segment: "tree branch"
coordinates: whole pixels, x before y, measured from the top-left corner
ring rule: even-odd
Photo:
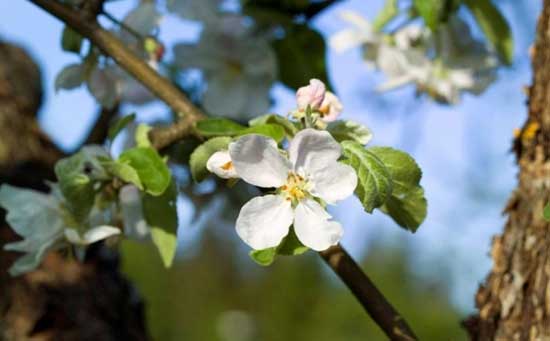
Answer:
[[[319,253],[323,259],[341,279],[348,287],[367,312],[371,317],[391,340],[397,340],[406,341],[417,340],[417,338],[402,316],[398,313],[388,300],[382,294],[341,245],[339,244]]]
[[[139,81],[180,116],[176,129],[162,128],[151,134],[154,145],[163,147],[183,137],[191,131],[195,122],[206,116],[197,108],[192,103],[183,93],[168,80],[160,75],[142,60],[138,58],[114,35],[100,26],[97,21],[54,0],[28,0],[58,18],[77,32],[87,38],[105,54],[110,57],[123,69]],[[159,143],[153,139],[160,139]],[[174,139],[168,142],[168,138]]]
[[[105,54],[115,60],[117,64],[140,82],[175,111],[180,114],[181,118],[171,126],[166,128],[155,129],[149,134],[155,148],[161,149],[192,133],[195,122],[206,117],[199,109],[195,107],[187,97],[169,81],[158,74],[144,62],[138,58],[113,35],[101,27],[96,20],[83,16],[76,11],[53,0],[28,0],[60,19],[73,29],[87,38]],[[403,318],[396,311],[343,248],[338,245],[319,253],[325,261],[348,287],[373,319],[392,340],[404,340],[408,341],[417,339]]]

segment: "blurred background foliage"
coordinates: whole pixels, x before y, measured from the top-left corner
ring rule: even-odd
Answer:
[[[233,251],[238,241],[230,242],[220,233],[205,231],[193,257],[184,257],[169,270],[165,270],[152,247],[132,242],[125,242],[123,246],[123,270],[134,282],[145,297],[148,324],[154,340],[221,340],[225,341],[280,340],[385,340],[384,336],[376,325],[366,317],[364,311],[345,286],[321,264],[320,258],[312,252],[303,257],[282,258],[269,268],[261,268],[245,259],[239,259]],[[372,280],[379,284],[382,291],[406,317],[422,340],[466,340],[466,333],[460,328],[461,313],[448,301],[448,293],[440,282],[420,281],[406,262],[408,250],[395,247],[377,247],[370,250],[361,261],[362,266],[369,274]]]

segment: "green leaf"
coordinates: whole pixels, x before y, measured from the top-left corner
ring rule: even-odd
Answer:
[[[426,218],[427,212],[427,202],[424,195],[424,190],[420,187],[416,187],[413,189],[400,195],[392,195],[387,201],[384,206],[381,207],[382,212],[387,214],[398,224],[402,227],[414,233]]]
[[[273,46],[275,50],[277,57],[279,69],[279,80],[289,87],[295,89],[308,84],[311,78],[318,78],[326,84],[328,89],[332,88],[329,82],[325,58],[326,50],[325,40],[320,33],[304,24],[296,24],[287,30],[286,34],[283,39],[274,41]]]
[[[80,54],[81,49],[83,40],[83,37],[78,33],[66,25],[63,30],[62,35],[61,45],[63,50],[68,52],[72,52],[78,54]]]
[[[355,193],[362,203],[366,212],[371,213],[374,209],[383,205],[391,194],[392,190],[392,185],[391,176],[388,170],[382,161],[373,153],[365,148],[358,142],[346,140],[342,142],[343,154],[347,159],[343,161],[354,168],[358,177],[358,184],[356,188]]]
[[[249,255],[254,261],[260,265],[265,266],[271,265],[273,262],[277,254],[277,248],[275,247],[274,247],[262,250],[254,250],[250,251]]]
[[[384,26],[394,18],[396,17],[399,12],[398,3],[397,5],[397,0],[386,0],[385,4],[381,11],[377,15],[373,23],[373,28],[375,31],[379,31],[384,28]]]
[[[171,181],[170,185],[166,191],[160,196],[145,195],[143,199],[143,208],[146,221],[150,228],[152,240],[158,250],[163,262],[164,266],[168,268],[172,265],[176,253],[177,245],[177,228],[178,222],[176,205],[177,195],[177,190],[175,182]]]
[[[281,142],[285,136],[285,129],[281,125],[275,124],[262,124],[260,125],[256,125],[241,131],[235,136],[240,136],[248,134],[256,134],[263,135],[269,137],[273,139],[277,142]]]
[[[420,15],[424,20],[426,24],[432,31],[436,30],[439,23],[442,15],[442,11],[445,5],[445,1],[441,0],[413,0],[414,7]]]
[[[202,135],[206,137],[225,136],[234,136],[246,129],[246,127],[228,119],[220,118],[213,118],[209,119],[201,120],[196,123],[196,130]]]
[[[141,190],[145,189],[144,188],[138,173],[129,163],[123,162],[119,160],[115,161],[111,161],[105,164],[106,169],[114,176],[120,179],[125,182],[133,184]]]
[[[85,67],[81,64],[71,64],[64,67],[57,75],[55,81],[54,87],[56,92],[60,89],[71,90],[81,86],[84,81],[85,77]]]
[[[294,136],[298,132],[298,128],[290,121],[284,117],[279,115],[273,114],[266,114],[253,119],[248,122],[251,127],[259,125],[272,123],[277,124],[283,127],[287,136],[290,138]]]
[[[294,231],[294,227],[291,227],[288,234],[278,246],[262,250],[252,250],[249,254],[252,259],[257,263],[263,266],[271,265],[274,261],[277,255],[292,256],[299,255],[304,253],[310,249],[303,245],[298,239]]]
[[[59,187],[64,198],[67,206],[77,221],[82,221],[86,219],[94,203],[96,192],[93,185],[97,181],[102,181],[108,179],[108,175],[101,161],[110,157],[103,148],[91,146],[92,147],[86,147],[77,153],[69,157],[62,159],[55,164],[55,172],[59,183]]]
[[[231,138],[227,137],[215,137],[205,142],[196,148],[193,152],[190,157],[189,165],[191,174],[195,182],[200,182],[206,178],[209,174],[208,169],[207,171],[206,166],[207,162],[211,155],[218,151],[222,150],[227,149],[228,144],[231,142]]]
[[[148,137],[149,132],[152,128],[151,126],[142,123],[137,126],[135,134],[135,139],[137,147],[151,147],[152,145],[151,141],[149,139],[149,135]]]
[[[361,124],[352,121],[348,121],[338,120],[339,121],[330,122],[327,127],[327,129],[335,139],[339,142],[349,140],[357,142],[363,145],[367,144],[372,138],[372,134],[369,128]]]
[[[299,255],[304,253],[310,249],[303,245],[298,239],[296,235],[293,227],[291,227],[289,233],[283,240],[277,248],[277,254],[282,255],[286,255],[290,256]]]
[[[0,188],[0,206],[7,211],[6,220],[13,230],[24,239],[16,242],[5,244],[3,249],[14,251],[25,252],[26,254],[18,259],[11,267],[9,271],[12,276],[16,276],[33,270],[40,264],[44,255],[61,237],[63,233],[64,223],[63,217],[66,213],[62,211],[59,201],[52,195],[47,195],[33,190],[23,189],[3,184]]]
[[[550,203],[547,203],[544,208],[543,211],[543,217],[546,221],[550,221]]]
[[[154,196],[161,195],[169,187],[171,180],[171,174],[168,167],[160,156],[157,151],[150,147],[137,147],[124,151],[120,156],[118,162],[127,164],[135,169],[144,188],[147,192]]]
[[[412,157],[406,153],[389,147],[373,147],[368,150],[376,155],[384,164],[391,175],[393,186],[391,195],[381,209],[381,210],[389,215],[401,226],[413,232],[415,232],[425,218],[427,213],[427,202],[424,196],[424,192],[422,188],[419,184],[422,176],[422,171]]]
[[[108,131],[108,139],[112,142],[123,129],[129,124],[134,121],[136,117],[136,113],[132,113],[132,114],[122,117],[116,120],[110,127]]]
[[[511,31],[508,22],[491,0],[464,0],[466,5],[472,13],[488,40],[494,47],[503,61],[507,64],[511,64],[513,60],[514,47],[514,43]]]
[[[206,137],[229,136],[239,136],[249,134],[258,134],[267,136],[272,138],[279,142],[285,137],[285,130],[281,125],[269,123],[265,124],[260,124],[250,127],[246,127],[228,119],[220,118],[213,118],[211,119],[201,120],[196,123],[196,130],[202,135]]]

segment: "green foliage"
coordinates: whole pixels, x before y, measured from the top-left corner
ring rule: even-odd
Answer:
[[[206,166],[207,162],[211,155],[220,150],[227,149],[228,144],[232,141],[230,137],[215,137],[205,142],[196,148],[193,152],[190,157],[189,164],[191,174],[195,182],[200,182],[206,178],[209,174],[208,169],[207,171]]]
[[[422,187],[419,185],[422,174],[421,170],[413,159],[407,153],[387,147],[373,147],[366,150],[359,142],[347,140],[341,143],[345,158],[344,162],[350,165],[357,171],[358,183],[355,193],[362,203],[366,211],[370,213],[376,208],[380,208],[383,212],[389,215],[397,224],[406,229],[414,232],[425,219],[427,212],[427,204]]]
[[[171,266],[176,253],[177,245],[177,228],[178,224],[176,204],[177,196],[177,187],[173,180],[167,190],[160,196],[145,195],[143,198],[143,210],[145,219],[150,228],[151,236],[154,243],[158,250],[164,265],[167,268]]]
[[[46,252],[62,237],[64,224],[62,208],[56,197],[52,195],[48,195],[32,190],[22,189],[8,185],[2,185],[0,188],[0,206],[7,211],[6,220],[13,230],[19,235],[24,238],[22,241],[6,244],[4,247],[5,250],[17,251],[27,253],[18,259],[11,267],[9,271],[12,276],[16,276],[33,270],[37,268]]]
[[[433,31],[435,31],[440,21],[442,9],[444,8],[445,1],[439,0],[413,0],[413,3],[416,10],[424,20],[427,26]]]
[[[95,182],[105,180],[108,176],[101,162],[102,159],[107,159],[110,157],[102,147],[93,146],[86,147],[77,153],[69,157],[59,160],[55,166],[55,172],[58,180],[59,186],[65,200],[65,204],[74,216],[77,221],[82,222],[87,218],[94,203],[96,193]]]
[[[120,156],[118,162],[127,164],[135,170],[144,189],[150,194],[154,196],[161,195],[169,187],[171,180],[171,174],[169,168],[157,152],[156,150],[150,147],[137,147],[124,151]]]
[[[139,124],[137,128],[136,127],[135,137],[136,145],[139,147],[152,147],[152,145],[148,135],[152,127],[146,124]]]
[[[399,11],[397,0],[386,0],[385,4],[381,11],[377,15],[373,23],[373,30],[380,31],[388,23],[394,18],[396,17]]]
[[[274,341],[286,340],[345,341],[383,340],[387,339],[349,292],[319,259],[318,255],[312,252],[300,257],[281,257],[267,269],[256,265],[242,257],[246,254],[238,246],[242,243],[229,237],[234,233],[231,229],[222,231],[207,229],[194,247],[195,251],[189,257],[179,258],[170,270],[166,271],[150,245],[125,241],[122,250],[122,269],[144,297],[148,328],[153,340],[251,340]],[[368,275],[414,328],[420,340],[467,340],[466,334],[458,322],[464,318],[448,300],[449,296],[444,283],[418,278],[416,270],[409,265],[412,255],[406,249],[379,245],[357,260],[363,269],[368,269]],[[232,335],[224,334],[221,326],[228,313],[238,311],[247,319],[231,324],[241,333]]]
[[[80,54],[81,49],[83,40],[82,36],[71,28],[67,26],[65,26],[62,33],[61,46],[64,51]]]
[[[131,113],[133,114],[127,115],[116,120],[110,127],[108,131],[108,140],[112,142],[118,135],[126,126],[134,121],[136,117],[136,113]]]
[[[425,218],[427,213],[427,202],[424,196],[424,192],[422,188],[419,184],[422,176],[422,171],[412,157],[404,152],[387,147],[373,147],[368,149],[379,158],[384,164],[390,173],[392,181],[392,190],[391,195],[381,209],[391,217],[398,224],[402,227],[411,231],[415,232]]]
[[[267,266],[271,265],[274,261],[277,255],[293,256],[302,254],[309,250],[309,248],[303,245],[298,239],[294,231],[294,227],[291,227],[289,233],[278,246],[262,250],[252,250],[249,254],[252,259],[258,264],[263,266]]]
[[[550,222],[550,203],[548,203],[544,206],[543,213],[543,218],[548,222]]]
[[[249,124],[251,127],[260,125],[269,124],[277,124],[281,126],[285,131],[287,137],[291,138],[298,132],[298,128],[295,124],[284,117],[276,114],[267,114],[255,118],[249,121]]]
[[[376,208],[382,206],[390,196],[392,191],[392,186],[391,175],[382,161],[372,152],[366,149],[358,142],[346,140],[342,142],[343,153],[346,158],[345,162],[354,168],[357,174],[358,180],[358,184],[355,193],[362,203],[365,210],[370,214]]]
[[[84,68],[81,64],[71,64],[64,67],[59,73],[56,77],[54,87],[56,92],[60,89],[71,90],[81,86],[85,79]]]
[[[268,266],[272,264],[277,254],[277,248],[275,247],[274,247],[262,250],[252,250],[249,254],[251,258],[252,259],[258,264],[264,266]]]
[[[507,21],[491,0],[464,0],[464,2],[470,10],[490,43],[491,43],[498,53],[502,61],[503,61],[507,64],[511,64],[513,60],[514,47],[514,43],[511,31]]]
[[[229,136],[240,136],[248,134],[258,134],[270,137],[279,142],[283,140],[285,136],[285,131],[284,127],[278,124],[271,123],[259,124],[250,127],[246,127],[228,119],[220,118],[213,118],[202,120],[196,123],[196,128],[197,132],[206,137]]]
[[[325,58],[326,50],[325,40],[319,32],[305,25],[300,24],[296,24],[287,30],[286,34],[283,39],[276,40],[273,45],[277,55],[279,71],[279,80],[287,86],[293,89],[296,89],[307,84],[311,78],[316,78],[322,80],[330,90],[331,88],[328,76]]]
[[[369,128],[361,124],[352,121],[342,120],[337,120],[339,121],[330,122],[327,127],[327,129],[331,134],[338,142],[342,142],[346,140],[351,140],[363,145],[367,144],[372,138],[372,134]]]
[[[120,161],[109,161],[105,166],[111,174],[125,182],[130,183],[134,185],[141,190],[144,189],[143,185],[137,170],[130,165],[129,162],[125,162],[118,160]]]

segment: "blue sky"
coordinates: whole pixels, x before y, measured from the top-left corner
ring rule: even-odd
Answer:
[[[445,107],[426,100],[414,98],[414,89],[408,88],[381,95],[373,91],[381,76],[365,68],[358,50],[340,54],[329,50],[327,57],[331,80],[344,104],[346,117],[367,124],[374,133],[373,144],[393,146],[407,151],[415,157],[424,171],[423,183],[429,203],[429,213],[426,222],[415,235],[400,230],[393,222],[380,214],[366,215],[357,199],[349,199],[332,213],[345,225],[346,233],[343,243],[356,256],[362,254],[371,244],[386,243],[403,245],[409,249],[411,264],[419,276],[436,280],[447,278],[455,303],[464,310],[473,309],[473,294],[490,267],[488,255],[491,236],[503,229],[504,221],[501,212],[506,200],[515,184],[514,160],[509,152],[513,127],[521,126],[526,116],[525,97],[521,88],[529,83],[531,77],[527,49],[534,37],[535,19],[540,8],[540,2],[526,2],[520,5],[508,0],[498,2],[511,24],[516,42],[516,58],[512,67],[500,70],[498,81],[481,97],[465,96],[461,104],[453,107]],[[59,43],[62,24],[27,1],[0,1],[0,37],[26,46],[40,64],[44,73],[45,101],[40,114],[40,121],[45,131],[64,148],[73,149],[93,122],[98,108],[85,89],[55,93],[52,86],[55,76],[63,66],[76,61],[75,57],[60,50]],[[352,9],[371,19],[381,7],[383,1],[343,1],[315,19],[314,25],[327,37],[346,26],[337,14],[344,9]],[[163,22],[161,37],[168,44],[178,41],[195,39],[199,30],[197,26],[169,16]],[[294,107],[294,94],[278,84],[272,92],[276,101],[273,112],[285,113]],[[139,117],[146,120],[161,116],[166,111],[162,105],[157,104],[137,109]],[[133,0],[112,2],[108,8],[116,15],[122,15],[132,6]],[[128,113],[136,108],[123,108]]]

